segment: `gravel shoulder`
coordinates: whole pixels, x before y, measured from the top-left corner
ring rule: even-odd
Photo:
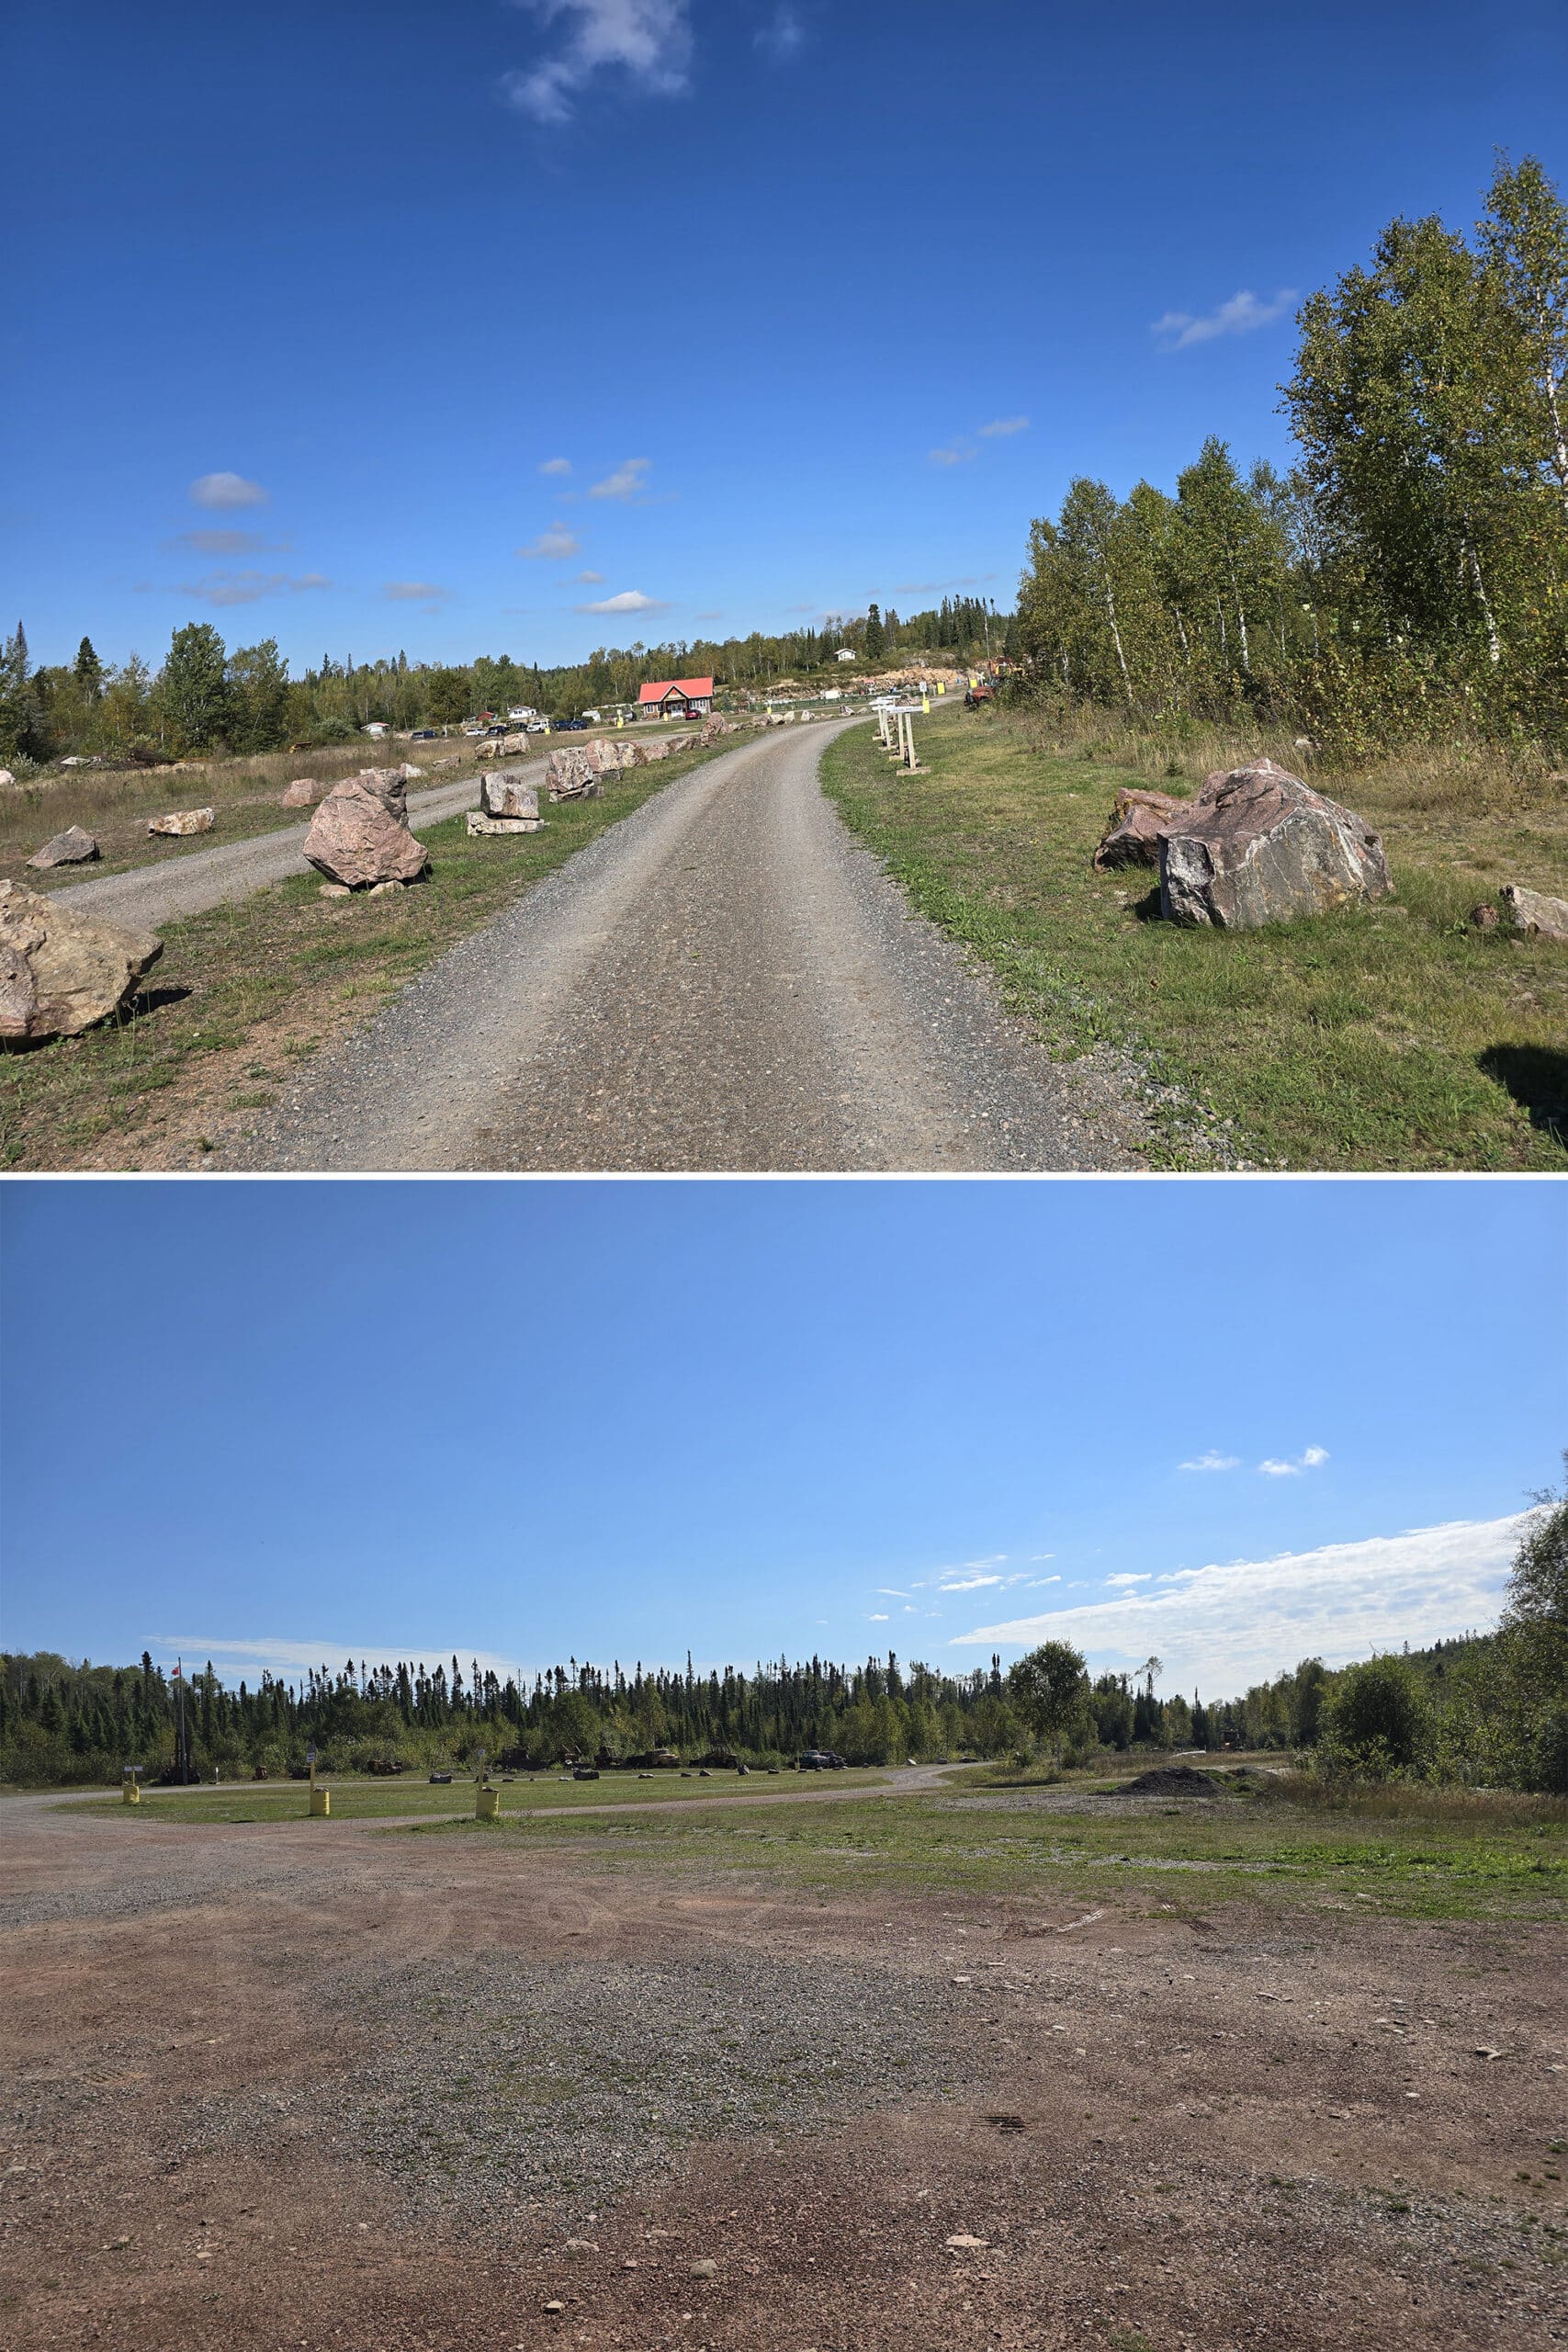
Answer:
[[[920,916],[823,799],[816,775],[821,748],[840,729],[821,725],[747,743],[665,790],[416,980],[379,1016],[320,1058],[224,1165],[250,1169],[396,1170],[1073,1170],[1139,1167],[1145,1135],[1128,1087],[1092,1061],[1055,1066],[970,958]]]

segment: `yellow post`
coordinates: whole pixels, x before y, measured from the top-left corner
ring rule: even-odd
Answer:
[[[141,1791],[139,1781],[133,1778],[128,1778],[122,1781],[122,1803],[130,1805],[140,1804],[141,1800]]]
[[[323,1818],[330,1817],[330,1790],[312,1785],[310,1797],[310,1816]]]
[[[923,714],[929,715],[931,707],[929,694],[922,694],[921,709]]]
[[[476,1820],[497,1820],[500,1816],[500,1790],[481,1785],[477,1790],[476,1804]]]

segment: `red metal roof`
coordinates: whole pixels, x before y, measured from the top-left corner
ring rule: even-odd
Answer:
[[[711,698],[714,691],[714,679],[710,677],[644,684],[639,690],[639,705],[662,701],[671,691],[678,691],[688,699]]]

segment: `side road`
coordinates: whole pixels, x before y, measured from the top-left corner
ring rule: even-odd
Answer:
[[[78,910],[140,928],[155,929],[162,923],[246,898],[267,884],[311,871],[302,853],[310,820],[242,842],[219,844],[143,868],[62,887],[52,895]],[[459,782],[408,793],[409,820],[413,831],[479,805],[479,777],[476,775]]]
[[[211,1163],[260,1170],[1086,1170],[1140,1166],[1143,1125],[1122,1080],[1086,1061],[1055,1065],[968,956],[910,907],[878,860],[856,843],[818,788],[818,755],[842,727],[821,725],[743,745],[671,786],[442,958],[372,1021],[321,1054],[243,1142]]]

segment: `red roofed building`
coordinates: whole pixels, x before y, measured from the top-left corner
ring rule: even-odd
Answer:
[[[706,716],[712,709],[714,679],[709,677],[643,684],[638,695],[638,716],[651,718]]]

